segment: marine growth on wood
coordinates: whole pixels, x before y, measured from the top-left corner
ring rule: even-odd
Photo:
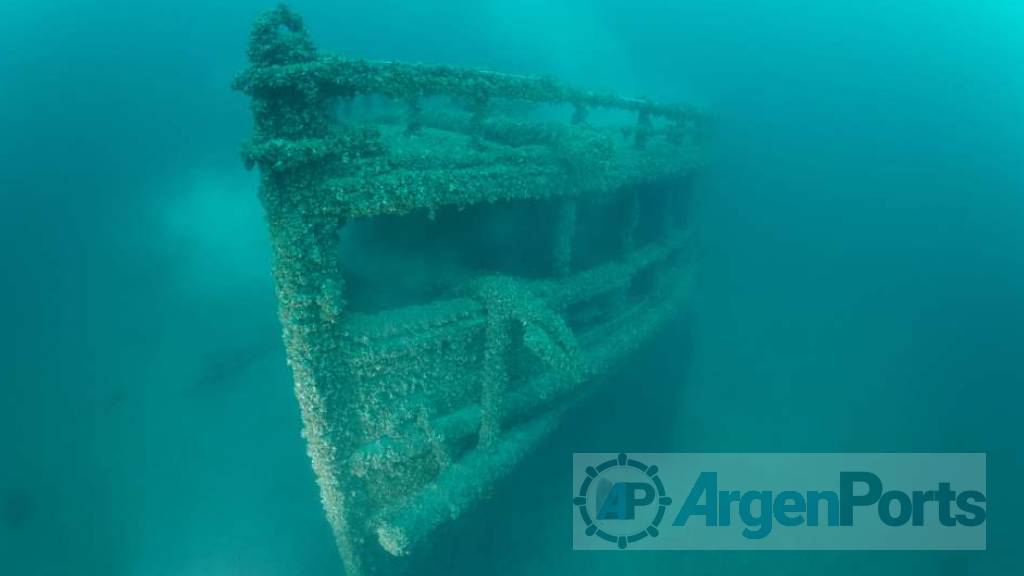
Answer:
[[[702,166],[708,119],[700,110],[572,89],[550,79],[442,66],[364,61],[319,53],[298,15],[283,6],[262,16],[252,29],[248,67],[235,81],[235,88],[251,97],[255,134],[242,148],[245,165],[261,170],[260,194],[270,231],[279,314],[308,447],[326,514],[349,575],[392,573],[415,562],[416,550],[429,543],[433,532],[488,495],[492,487],[559,423],[560,416],[677,313],[686,300],[692,259],[687,255],[686,204],[692,174]],[[510,211],[526,203],[544,216],[530,219],[522,235],[545,240],[544,266],[530,275],[482,265],[423,300],[386,309],[358,310],[346,285],[346,260],[360,255],[339,241],[344,230],[361,222],[432,218],[443,211],[455,220],[479,218],[480,210]]]

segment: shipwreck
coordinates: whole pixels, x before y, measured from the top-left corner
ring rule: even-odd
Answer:
[[[323,54],[315,48],[298,15],[283,6],[260,17],[251,33],[248,65],[233,86],[251,97],[255,134],[243,147],[244,162],[260,170],[260,195],[269,228],[280,320],[308,447],[327,517],[349,575],[389,572],[406,564],[437,528],[476,503],[559,423],[559,417],[676,314],[687,299],[691,275],[685,214],[692,177],[703,166],[707,116],[698,109],[577,90],[550,79],[444,66],[368,61]],[[465,250],[475,234],[485,234],[530,253],[513,262],[476,256],[438,258],[441,252]],[[372,262],[391,240],[404,242],[398,256],[411,253],[409,273],[374,279],[372,265],[353,271],[351,261]]]

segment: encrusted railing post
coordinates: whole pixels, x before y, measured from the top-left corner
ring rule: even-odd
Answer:
[[[508,383],[508,368],[507,357],[511,341],[510,326],[507,319],[494,314],[489,314],[485,330],[485,342],[481,388],[482,419],[479,434],[479,446],[486,448],[496,445],[501,432],[502,399]]]
[[[514,294],[510,279],[501,277],[483,279],[478,286],[478,296],[485,306],[487,315],[484,332],[484,347],[481,377],[481,419],[478,444],[484,448],[491,447],[496,444],[501,433],[501,420],[503,409],[503,398],[509,379],[508,355],[511,344],[511,310],[515,303],[512,298]]]
[[[427,398],[420,398],[419,403],[415,410],[417,427],[419,426],[428,442],[433,456],[439,471],[442,471],[451,465],[451,455],[445,443],[445,439],[436,428],[433,423],[436,414],[433,406]]]

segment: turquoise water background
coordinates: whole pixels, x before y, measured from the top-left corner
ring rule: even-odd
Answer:
[[[365,3],[293,1],[322,49],[355,56],[481,66],[513,72],[552,74],[578,86],[707,105],[716,115],[714,160],[698,184],[693,217],[701,274],[690,314],[639,355],[611,384],[428,555],[422,574],[938,574],[1021,574],[1022,399],[1024,344],[1024,4],[1010,1],[885,2],[506,0]],[[342,571],[299,433],[299,417],[279,337],[265,228],[256,195],[257,177],[242,168],[237,149],[251,129],[247,100],[227,87],[242,66],[249,25],[271,2],[5,0],[0,7],[0,327],[0,574],[252,575],[337,575]],[[989,453],[989,550],[983,553],[832,552],[590,554],[570,552],[570,453],[612,451],[984,451]]]

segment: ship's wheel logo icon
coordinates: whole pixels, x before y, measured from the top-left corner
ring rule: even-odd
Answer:
[[[658,467],[645,464],[622,453],[595,466],[588,466],[585,470],[586,474],[573,501],[585,526],[585,534],[615,544],[621,550],[632,544],[649,537],[659,536],[659,527],[671,502],[658,475]]]

